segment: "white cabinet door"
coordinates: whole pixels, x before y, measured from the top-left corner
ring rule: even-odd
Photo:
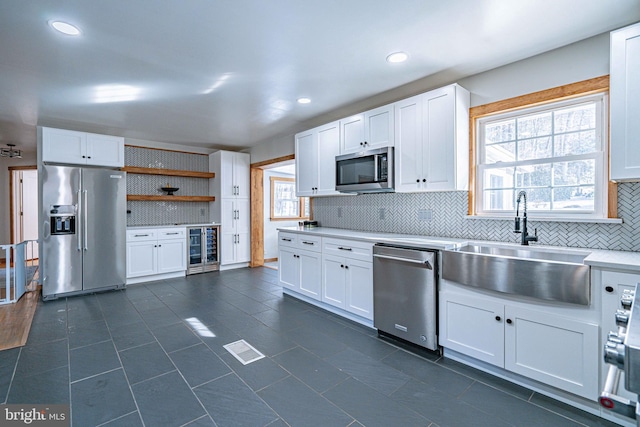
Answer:
[[[599,326],[595,324],[575,320],[543,312],[508,306],[505,309],[506,322],[505,327],[505,368],[511,371],[584,397],[593,400],[597,400],[599,389],[598,372],[601,349],[598,344]]]
[[[640,110],[640,69],[640,23],[610,33],[611,35],[610,86],[610,150],[611,180],[631,180],[640,178],[640,122],[637,117]]]
[[[87,134],[86,141],[86,164],[90,165],[114,167],[124,167],[124,138],[97,134]]]
[[[220,180],[221,190],[221,198],[233,198],[237,197],[244,198],[249,198],[250,184],[250,155],[245,153],[222,151],[219,156],[220,166],[219,164],[220,175],[215,178]]]
[[[240,263],[249,262],[251,258],[250,249],[250,235],[247,231],[246,233],[237,233],[235,249],[235,262]]]
[[[221,228],[224,233],[236,233],[236,221],[235,219],[237,215],[236,208],[236,199],[223,199],[220,201],[221,217]]]
[[[300,266],[295,249],[281,245],[279,246],[278,261],[278,266],[279,282],[281,286],[294,290],[299,290]]]
[[[236,247],[237,235],[236,233],[222,232],[220,238],[220,265],[232,264],[236,262]],[[221,229],[224,227],[222,225]]]
[[[394,109],[393,105],[387,105],[364,113],[365,131],[365,149],[371,149],[380,148],[390,146],[394,146]]]
[[[172,239],[168,240],[158,240],[157,245],[157,273],[160,274],[186,270],[186,243],[185,239]]]
[[[340,120],[340,153],[343,154],[361,151],[365,148],[364,141],[365,143],[365,129],[364,114],[359,114]]]
[[[250,199],[236,199],[235,204],[236,217],[235,218],[235,229],[237,233],[242,234],[248,234],[250,231]]]
[[[298,197],[309,196],[313,196],[318,185],[317,179],[318,175],[318,155],[317,134],[315,130],[301,133],[296,135],[295,142],[296,183],[296,194]]]
[[[150,241],[139,241],[127,242],[126,249],[126,262],[127,278],[157,274],[157,255],[156,250],[157,240],[152,240]]]
[[[473,298],[461,295],[441,292],[440,297],[439,326],[439,344],[445,347],[497,366],[504,367],[504,305],[493,301],[480,298]]]
[[[373,264],[370,262],[366,262],[354,260],[345,260],[346,284],[346,310],[368,319],[373,320]]]
[[[331,195],[340,194],[335,190],[336,168],[335,156],[339,155],[340,146],[339,127],[339,122],[334,122],[327,125],[317,128],[317,141],[318,146],[317,157],[317,165],[315,169],[318,176],[315,195]]]
[[[419,190],[422,186],[421,182],[423,178],[423,156],[422,113],[423,107],[421,94],[398,102],[394,105],[395,121],[395,151],[394,155],[395,181],[395,190],[398,192],[414,192]]]
[[[236,186],[236,196],[239,198],[250,198],[250,155],[246,153],[234,153],[234,182]]]
[[[322,255],[322,301],[328,304],[344,309],[346,308],[346,283],[344,258],[331,255]]]
[[[299,292],[307,296],[317,300],[321,300],[321,290],[322,286],[321,273],[321,254],[316,252],[304,251],[298,251],[298,259],[300,267],[300,281]]]
[[[434,190],[448,190],[455,189],[455,137],[455,97],[453,85],[428,92],[423,99],[423,117],[425,149],[423,151],[423,177],[426,181],[425,189]]]
[[[42,161],[47,162],[77,164],[86,164],[86,133],[52,128],[42,128]]]

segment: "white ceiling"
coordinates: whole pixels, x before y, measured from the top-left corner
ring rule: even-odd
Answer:
[[[14,143],[24,150],[34,146],[36,124],[207,148],[247,148],[279,135],[302,130],[306,121],[364,99],[436,73],[450,73],[454,80],[581,40],[640,20],[640,0],[398,0],[178,0],[0,0],[0,145]],[[104,100],[104,87],[127,85],[136,89],[133,100]],[[83,34],[76,38],[56,33],[46,24],[50,20],[63,20],[78,26]],[[398,49],[410,54],[409,62],[389,65],[384,58]],[[297,97],[311,97],[310,105],[296,104]]]

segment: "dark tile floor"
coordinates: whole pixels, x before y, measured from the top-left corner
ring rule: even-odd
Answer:
[[[334,426],[604,426],[613,424],[520,387],[435,355],[420,357],[380,340],[373,331],[281,294],[275,270],[260,268],[201,274],[178,279],[131,286],[124,290],[39,303],[26,347],[0,352],[0,401],[7,403],[70,403],[73,426]],[[268,357],[243,366],[222,346],[243,338]]]

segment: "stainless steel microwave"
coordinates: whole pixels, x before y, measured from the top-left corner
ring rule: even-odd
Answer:
[[[375,149],[354,153],[336,156],[336,190],[341,192],[352,193],[394,192],[394,168],[393,147],[383,147],[385,148]]]

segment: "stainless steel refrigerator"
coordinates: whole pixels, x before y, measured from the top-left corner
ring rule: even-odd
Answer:
[[[125,258],[126,254],[126,173],[118,170],[69,166],[43,165],[39,178],[41,257],[43,299],[48,300],[66,296],[124,287],[126,280]]]

